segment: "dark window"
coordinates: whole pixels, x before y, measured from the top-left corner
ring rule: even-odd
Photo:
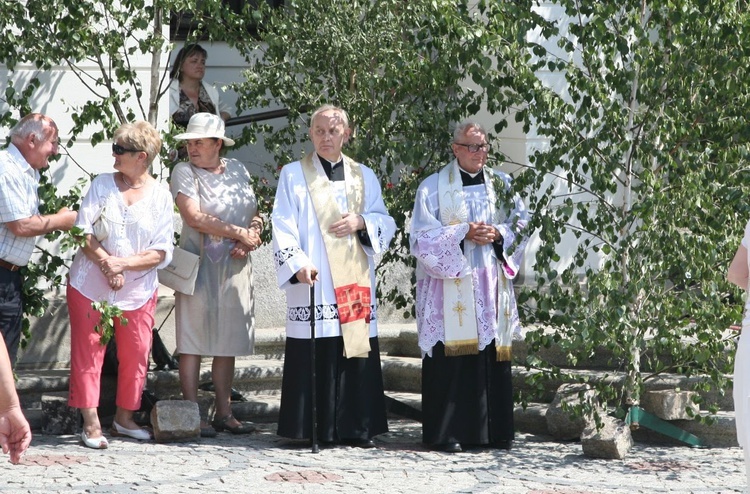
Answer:
[[[182,11],[178,12],[172,12],[170,18],[170,41],[184,41],[189,37],[192,39],[203,40],[207,39],[207,34],[203,31],[199,30],[198,24],[195,20],[195,14],[191,11]],[[275,9],[284,5],[284,0],[222,0],[222,4],[238,14],[242,12],[244,6],[249,5],[251,9],[257,7],[259,1],[263,1]],[[250,35],[255,36],[257,32],[257,27],[251,19],[247,19],[247,30]]]

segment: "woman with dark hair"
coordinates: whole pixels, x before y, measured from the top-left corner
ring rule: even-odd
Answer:
[[[175,124],[184,129],[194,114],[204,112],[218,115],[225,121],[230,118],[229,107],[221,102],[218,91],[211,85],[203,82],[207,55],[206,50],[196,43],[185,46],[178,51],[170,73],[170,113]]]

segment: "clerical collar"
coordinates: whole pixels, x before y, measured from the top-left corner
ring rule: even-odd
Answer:
[[[476,173],[472,174],[460,169],[460,172],[463,186],[477,185],[485,183],[484,178],[484,174],[482,170]]]
[[[334,163],[329,161],[322,157],[318,153],[318,157],[329,180],[334,181],[343,181],[345,178],[344,173],[343,160],[343,156],[338,162]]]

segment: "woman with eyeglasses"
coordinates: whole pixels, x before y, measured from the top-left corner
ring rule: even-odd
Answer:
[[[453,454],[467,447],[487,446],[510,450],[514,437],[513,415],[514,411],[511,365],[512,338],[521,334],[521,328],[512,283],[519,271],[528,234],[529,213],[519,195],[513,192],[511,176],[486,166],[489,148],[486,130],[476,121],[467,120],[459,124],[454,131],[451,148],[455,159],[427,178],[418,186],[410,227],[410,250],[416,261],[416,314],[419,346],[422,354],[422,423],[424,444]]]
[[[83,428],[80,437],[85,447],[104,450],[108,446],[98,416],[101,371],[106,347],[101,340],[101,313],[91,305],[95,302],[104,303],[122,310],[125,321],[115,317],[113,321],[118,361],[116,411],[110,434],[148,441],[152,437],[149,431],[138,426],[133,419],[134,412],[140,408],[142,391],[146,382],[158,287],[157,270],[170,262],[173,248],[173,203],[168,189],[160,185],[150,174],[150,168],[161,147],[161,138],[158,131],[146,121],[123,124],[114,134],[112,147],[115,172],[101,174],[94,178],[82,202],[76,223],[83,231],[85,243],[76,255],[70,269],[67,297],[71,328],[71,365],[69,405],[80,409],[83,419]]]

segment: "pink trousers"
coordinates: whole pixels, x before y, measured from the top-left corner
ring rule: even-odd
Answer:
[[[100,313],[91,307],[92,301],[68,284],[66,293],[71,327],[71,363],[69,393],[69,406],[77,408],[95,408],[99,406],[101,373],[106,346],[100,344],[100,335],[94,329],[100,319]],[[115,338],[119,363],[117,381],[116,406],[126,410],[139,410],[141,402],[141,395],[146,383],[157,296],[156,292],[142,307],[129,311],[124,311],[123,316],[128,320],[126,325],[121,324],[119,318],[115,318]]]

